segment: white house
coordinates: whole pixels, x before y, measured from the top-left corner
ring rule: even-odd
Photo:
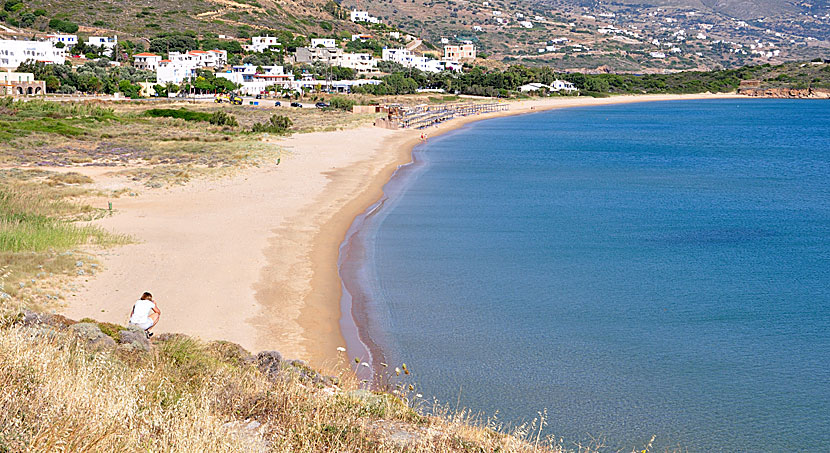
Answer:
[[[375,24],[380,23],[380,20],[376,17],[371,16],[367,11],[362,11],[352,10],[350,16],[351,22],[366,22]]]
[[[577,91],[577,88],[570,82],[559,80],[555,80],[551,85],[553,91],[566,91],[570,92]]]
[[[558,92],[562,91],[571,92],[577,91],[577,88],[570,82],[560,80],[556,80],[550,85],[535,82],[526,84],[519,87],[519,92],[534,92],[539,91]]]
[[[162,58],[158,55],[151,53],[139,53],[134,55],[134,61],[133,66],[138,69],[153,71],[157,69],[160,62]]]
[[[458,61],[462,59],[476,59],[476,47],[472,44],[464,44],[462,45],[450,45],[444,46],[444,60]]]
[[[198,69],[209,68],[223,68],[227,62],[227,52],[223,50],[211,50],[207,51],[195,50],[183,53],[177,52],[170,52],[169,59],[159,61],[156,69],[157,83],[161,84],[172,83],[179,84],[186,80],[191,79],[195,77]]]
[[[377,72],[377,61],[371,54],[365,53],[343,53],[339,61],[333,62],[337,66],[353,69],[359,73]]]
[[[274,46],[279,46],[281,45],[276,37],[264,36],[251,37],[252,43],[249,45],[244,45],[243,49],[249,52],[262,52],[269,49]]]
[[[533,26],[532,22],[528,21],[520,21],[518,22],[521,27],[529,29],[533,28]]]
[[[105,49],[112,49],[117,46],[117,36],[110,37],[94,36],[90,36],[87,41],[87,45],[102,47]]]
[[[395,49],[384,48],[382,52],[382,59],[385,61],[392,61],[400,64],[406,67],[410,67],[418,69],[425,72],[431,72],[435,73],[448,70],[455,71],[461,71],[462,65],[457,61],[450,61],[449,59],[441,60],[437,60],[412,54],[409,50],[401,48]]]
[[[317,47],[332,48],[336,47],[336,43],[335,39],[327,38],[311,38],[311,47]]]
[[[293,74],[285,74],[283,66],[262,66],[263,72],[257,73],[257,67],[253,65],[248,64],[244,65],[233,66],[230,71],[216,73],[216,77],[221,77],[241,86],[238,91],[243,94],[250,95],[255,95],[265,92],[268,87],[276,85],[283,87],[290,88],[294,78]]]
[[[54,34],[50,35],[47,35],[47,40],[51,43],[56,44],[60,42],[64,44],[64,48],[69,49],[76,45],[78,43],[78,39],[77,35],[71,34]]]
[[[163,85],[169,83],[180,84],[186,80],[195,78],[197,67],[191,64],[185,64],[181,61],[177,61],[175,62],[169,59],[164,59],[159,61],[156,71],[156,75],[157,83]]]
[[[65,61],[65,56],[64,49],[57,49],[52,42],[44,41],[0,40],[0,68],[6,68],[15,69],[22,63],[28,60],[39,61],[51,64],[63,64]]]

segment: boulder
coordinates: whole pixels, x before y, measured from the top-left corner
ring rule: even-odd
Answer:
[[[147,352],[150,351],[151,345],[149,340],[143,330],[139,328],[131,326],[126,329],[119,332],[119,343],[126,345],[132,349],[139,350]]]
[[[96,323],[77,323],[70,326],[69,329],[79,338],[85,341],[90,348],[94,350],[109,349],[114,349],[116,346],[116,342],[110,337],[103,333]]]
[[[35,312],[30,310],[24,309],[22,312],[22,317],[20,320],[20,324],[29,327],[43,324],[54,327],[59,329],[63,329],[77,323],[61,315]]]
[[[283,357],[278,351],[264,351],[257,354],[256,361],[257,368],[264,374],[270,378],[274,379],[278,378],[282,370]]]

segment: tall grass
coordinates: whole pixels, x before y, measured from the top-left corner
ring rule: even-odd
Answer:
[[[107,107],[91,102],[53,102],[40,100],[16,101],[12,98],[7,97],[5,98],[0,98],[0,111],[15,116],[27,118],[43,117],[56,118],[92,118],[100,121],[117,118],[112,108]]]
[[[152,352],[143,354],[114,351],[92,351],[65,332],[6,325],[0,331],[0,451],[164,451],[255,452],[259,451],[442,452],[500,451],[505,452],[557,451],[547,441],[536,443],[467,424],[466,417],[446,418],[420,416],[392,395],[376,393],[369,401],[352,395],[356,382],[343,375],[339,388],[321,387],[290,373],[283,379],[270,380],[247,361],[238,359],[247,352],[228,347],[228,343],[203,343],[187,337],[173,336],[156,340]],[[413,436],[403,445],[389,433],[406,432]]]
[[[0,252],[40,252],[52,249],[62,250],[91,243],[106,245],[126,242],[126,237],[110,234],[96,226],[86,226],[78,225],[64,218],[78,211],[73,205],[64,201],[48,199],[41,191],[32,189],[26,190],[0,186]]]

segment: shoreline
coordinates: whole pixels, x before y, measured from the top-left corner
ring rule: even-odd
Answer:
[[[77,318],[90,317],[109,322],[124,323],[134,300],[146,289],[154,293],[163,313],[157,332],[180,332],[210,340],[231,340],[252,351],[274,349],[289,357],[305,360],[316,366],[341,366],[344,358],[336,349],[348,343],[344,337],[358,331],[353,316],[341,307],[343,286],[339,265],[340,249],[356,218],[384,197],[384,187],[401,166],[411,162],[413,148],[420,143],[421,130],[389,130],[373,127],[303,134],[271,140],[284,150],[281,164],[243,170],[230,177],[190,181],[186,186],[142,192],[140,196],[113,200],[117,214],[93,223],[137,238],[137,243],[104,251],[100,257],[104,269],[77,284],[82,287],[66,297],[61,313]],[[432,138],[474,121],[561,108],[639,102],[727,98],[746,99],[737,95],[647,95],[600,98],[550,98],[509,103],[508,111],[455,119],[428,130]],[[115,184],[106,178],[100,184]]]
[[[713,99],[747,99],[746,96],[730,94],[704,94],[700,95],[656,95],[620,96],[604,98],[549,98],[510,103],[508,110],[480,115],[456,118],[427,129],[411,130],[419,135],[401,145],[401,150],[409,159],[397,165],[389,177],[382,183],[380,192],[364,209],[353,216],[353,221],[342,235],[337,261],[341,290],[341,307],[343,311],[340,323],[349,352],[349,357],[356,357],[368,362],[370,373],[358,368],[358,376],[371,381],[381,375],[384,367],[380,363],[386,361],[383,349],[370,332],[371,314],[366,302],[368,290],[358,276],[365,265],[365,238],[361,233],[366,221],[380,210],[389,196],[384,189],[396,179],[406,177],[403,172],[419,163],[415,158],[416,147],[428,143],[419,139],[421,131],[430,130],[429,139],[457,130],[468,124],[479,121],[504,117],[536,113],[557,109],[631,103]]]

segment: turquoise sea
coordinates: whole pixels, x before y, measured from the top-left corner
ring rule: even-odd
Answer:
[[[601,438],[610,450],[640,448],[656,435],[655,450],[677,447],[690,451],[830,451],[830,102],[798,100],[710,100],[660,102],[566,109],[475,122],[419,146],[414,153],[416,163],[400,170],[386,187],[387,199],[357,220],[340,260],[347,293],[343,301],[357,322],[360,338],[375,350],[375,362],[407,363],[424,399],[467,408],[516,426],[547,412],[545,432],[572,442]]]

